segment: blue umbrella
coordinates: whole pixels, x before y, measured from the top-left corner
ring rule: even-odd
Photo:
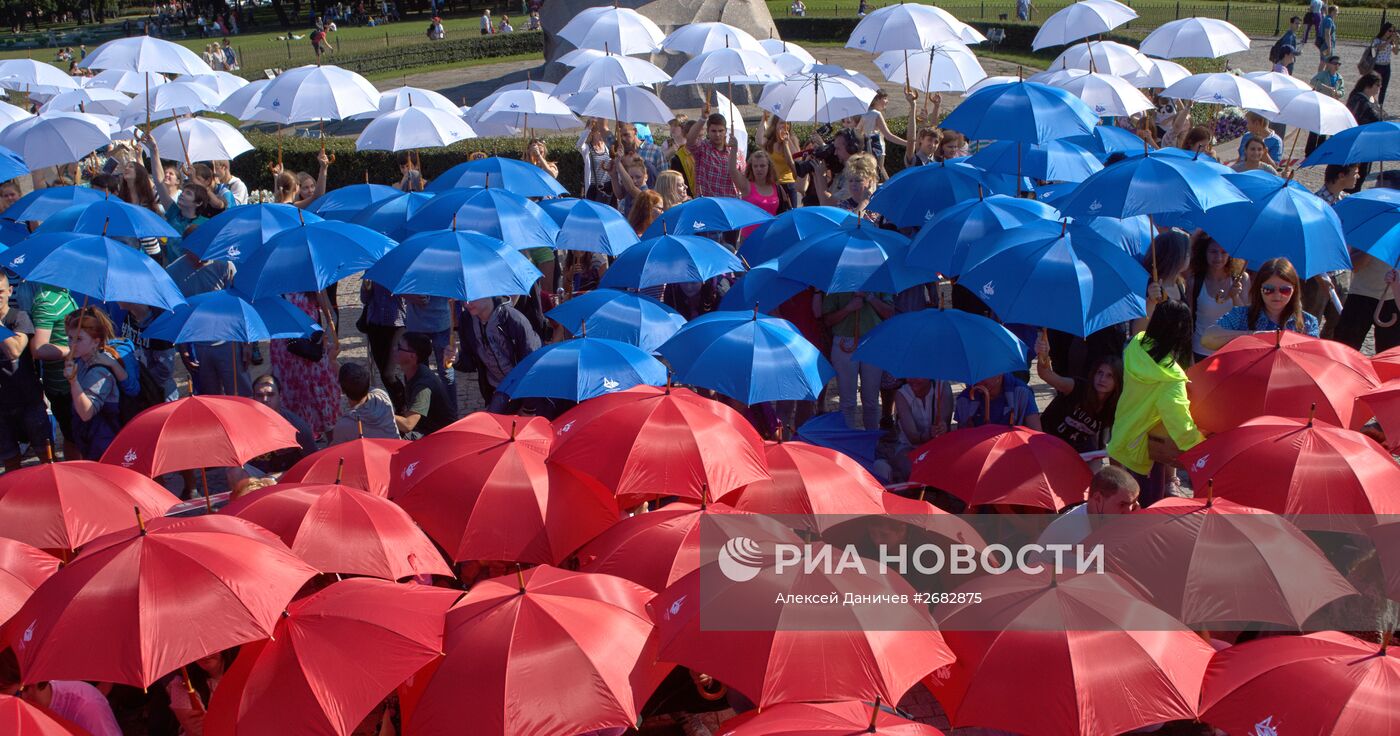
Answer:
[[[593,337],[615,340],[637,346],[646,352],[653,352],[685,324],[685,318],[671,308],[648,296],[609,289],[598,289],[574,297],[547,312],[546,316],[559,323],[571,334],[585,333]]]
[[[0,341],[7,340],[18,335],[14,331],[0,324]]]
[[[745,236],[738,253],[751,264],[761,263],[776,258],[792,244],[818,234],[829,232],[834,227],[854,227],[857,218],[854,213],[837,207],[823,206],[792,208]]]
[[[63,288],[100,302],[123,302],[147,305],[169,310],[186,301],[169,275],[152,259],[140,251],[113,239],[100,236],[68,233],[35,234],[0,254],[0,268],[6,268],[31,281]]]
[[[783,400],[815,400],[835,372],[827,360],[788,320],[737,311],[719,311],[706,314],[689,322],[658,350],[674,371],[676,381],[693,386],[711,389],[746,404]]]
[[[625,251],[604,274],[599,285],[604,288],[641,288],[669,284],[698,283],[723,274],[745,271],[743,263],[729,250],[715,241],[696,236],[665,236],[644,240]]]
[[[428,190],[438,192],[453,188],[472,187],[502,188],[526,197],[549,197],[567,194],[567,190],[543,169],[520,160],[495,157],[458,164],[440,175],[428,186]]]
[[[1091,230],[1110,242],[1118,245],[1135,258],[1141,258],[1151,246],[1154,236],[1152,223],[1146,215],[1121,219],[1109,217],[1088,217],[1076,218],[1069,225],[1070,234],[1074,234],[1083,229]]]
[[[1120,248],[1093,234],[1072,236],[1062,224],[1034,223],[1004,233],[986,256],[964,273],[959,281],[983,300],[1003,322],[1047,327],[1083,337],[1102,328],[1144,316],[1148,274],[1137,261]]]
[[[1317,147],[1300,165],[1304,167],[1332,164],[1343,164],[1400,160],[1400,122],[1380,121],[1354,127],[1333,135]]]
[[[369,268],[395,245],[394,241],[365,227],[344,222],[324,221],[283,231],[269,240],[252,254],[239,262],[234,286],[254,300],[290,293],[319,291],[353,274]]]
[[[1400,261],[1400,190],[1378,188],[1366,190],[1343,199],[1333,207],[1342,222],[1347,243],[1386,263],[1394,264]]]
[[[181,247],[204,260],[241,260],[251,255],[267,241],[282,231],[305,224],[322,222],[324,218],[288,204],[253,204],[232,208],[204,222],[181,241]]]
[[[875,270],[862,286],[860,291],[895,294],[920,285],[935,282],[938,278],[938,274],[935,270],[922,266],[913,265],[908,260],[909,247],[903,244],[896,244],[886,248],[889,257]]]
[[[944,210],[934,219],[923,226],[912,240],[908,258],[910,264],[927,268],[952,277],[963,271],[963,261],[969,249],[983,246],[990,239],[1009,229],[1028,223],[1057,217],[1058,213],[1053,207],[1037,201],[1000,195],[971,199],[954,205]]]
[[[1191,151],[1177,147],[1165,147],[1157,149],[1154,153],[1160,156],[1174,157],[1194,161],[1202,164],[1207,168],[1221,175],[1226,175],[1237,172],[1227,166],[1220,164],[1218,160],[1206,153]]]
[[[567,198],[540,201],[540,207],[553,219],[560,229],[555,245],[560,249],[602,253],[611,256],[617,256],[640,241],[630,223],[617,209],[590,200]]]
[[[510,397],[545,397],[579,402],[639,385],[663,385],[667,378],[666,367],[641,348],[623,342],[595,337],[581,337],[544,346],[532,352],[506,375],[498,388]]]
[[[1099,154],[1101,158],[1114,153],[1122,153],[1133,155],[1142,153],[1153,148],[1136,134],[1115,125],[1096,125],[1089,134],[1071,136],[1061,139],[1065,142],[1074,144]]]
[[[827,293],[844,293],[864,290],[866,283],[894,252],[902,255],[908,251],[909,239],[898,233],[866,224],[849,230],[840,230],[803,241],[780,257],[778,263],[779,272],[783,277],[807,284]]]
[[[282,298],[273,298],[249,302],[232,290],[218,290],[191,297],[188,302],[156,318],[144,332],[143,337],[180,344],[189,343],[231,341],[237,343],[250,343],[271,339],[306,337],[321,329],[298,308]]]
[[[392,293],[437,296],[460,300],[472,300],[498,296],[527,294],[542,275],[526,257],[495,238],[468,231],[438,231],[411,236],[391,250],[366,272],[364,277],[389,289]]]
[[[42,221],[62,210],[72,206],[97,202],[109,198],[106,193],[86,187],[69,186],[47,188],[33,191],[23,196],[8,207],[3,214],[4,218],[21,222],[29,222]]]
[[[77,205],[61,210],[45,219],[35,233],[77,233],[115,237],[148,238],[175,238],[180,236],[165,219],[145,207],[138,207],[117,199],[105,199],[100,201]]]
[[[408,224],[428,202],[434,198],[434,193],[418,192],[407,192],[377,201],[349,219],[351,223],[361,225],[394,239],[403,239],[409,235]]]
[[[793,437],[798,440],[844,453],[856,460],[873,474],[880,440],[884,433],[880,430],[851,429],[846,423],[843,413],[838,410],[814,416],[799,427]]]
[[[958,381],[970,384],[995,375],[1025,370],[1027,362],[1024,343],[1004,326],[983,316],[957,310],[925,309],[896,315],[882,322],[862,339],[852,359],[877,365],[895,377]]]
[[[0,180],[8,180],[29,174],[30,170],[19,154],[7,148],[0,147]]]
[[[667,234],[688,235],[702,233],[731,231],[773,220],[773,216],[753,203],[740,199],[725,197],[699,197],[669,209],[654,221],[643,234],[643,238],[651,238]]]
[[[1140,215],[1199,212],[1221,205],[1247,201],[1247,197],[1220,175],[1201,162],[1154,152],[1140,156],[1131,157],[1109,166],[1082,182],[1074,193],[1055,203],[1066,216],[1105,216],[1122,218]]]
[[[1206,230],[1234,257],[1244,259],[1250,268],[1256,268],[1269,259],[1282,256],[1290,260],[1303,278],[1337,270],[1349,270],[1352,266],[1341,219],[1330,205],[1300,185],[1265,171],[1250,171],[1224,177],[1250,198],[1249,202],[1221,206],[1189,218]]]
[[[326,220],[339,221],[348,221],[365,209],[381,201],[397,196],[402,193],[393,187],[379,184],[363,183],[350,185],[330,191],[311,202],[306,209]]]
[[[1071,136],[1091,134],[1099,118],[1084,102],[1065,90],[1031,82],[1011,82],[981,89],[965,99],[941,122],[941,127],[961,132],[971,140],[1007,140],[1037,143]]]
[[[879,188],[870,200],[868,207],[899,227],[918,227],[933,219],[943,210],[963,201],[997,193],[1012,194],[1014,188],[1004,188],[989,179],[984,171],[968,163],[947,161],[907,168],[892,177]]]
[[[783,277],[779,272],[777,258],[754,266],[742,276],[734,281],[720,302],[719,308],[725,310],[751,310],[756,307],[763,312],[772,312],[788,299],[810,287],[806,284]]]
[[[11,246],[23,240],[28,237],[30,233],[26,225],[10,220],[0,219],[0,245],[7,247]]]
[[[471,230],[503,241],[519,250],[540,247],[555,248],[559,227],[538,205],[519,194],[504,189],[472,187],[472,188],[438,190],[434,199],[423,206],[407,226],[410,232],[454,229]]]
[[[1081,181],[1104,167],[1092,152],[1077,145],[1063,141],[1049,141],[1040,144],[999,141],[985,147],[967,159],[967,163],[977,166],[989,172],[1016,175],[1021,174],[1048,181]]]

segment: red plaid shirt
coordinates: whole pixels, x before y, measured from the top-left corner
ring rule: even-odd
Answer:
[[[739,194],[729,176],[728,169],[729,148],[717,149],[706,139],[703,138],[687,147],[695,160],[695,176],[699,191],[699,196],[726,197],[738,198]],[[745,166],[745,159],[741,151],[737,159],[737,167],[742,171]]]

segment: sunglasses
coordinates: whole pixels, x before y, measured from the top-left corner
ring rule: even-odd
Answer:
[[[1294,288],[1290,285],[1279,286],[1265,285],[1261,285],[1260,289],[1262,294],[1267,295],[1271,295],[1277,293],[1285,297],[1289,297],[1294,293]]]

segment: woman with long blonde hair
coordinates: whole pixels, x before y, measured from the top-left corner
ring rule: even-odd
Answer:
[[[663,202],[663,211],[688,201],[690,197],[683,175],[679,172],[669,170],[661,172],[657,175],[655,190],[661,197]]]

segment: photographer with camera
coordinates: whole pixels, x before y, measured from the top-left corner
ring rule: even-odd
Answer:
[[[846,197],[845,166],[850,157],[863,151],[863,147],[857,134],[852,130],[844,128],[836,132],[831,143],[826,143],[820,133],[815,133],[809,138],[807,146],[794,157],[793,173],[798,178],[811,176],[812,180],[803,197],[802,206],[817,206],[823,204],[817,190],[830,190],[832,198],[839,200]],[[825,177],[829,174],[831,178],[829,184]]]

